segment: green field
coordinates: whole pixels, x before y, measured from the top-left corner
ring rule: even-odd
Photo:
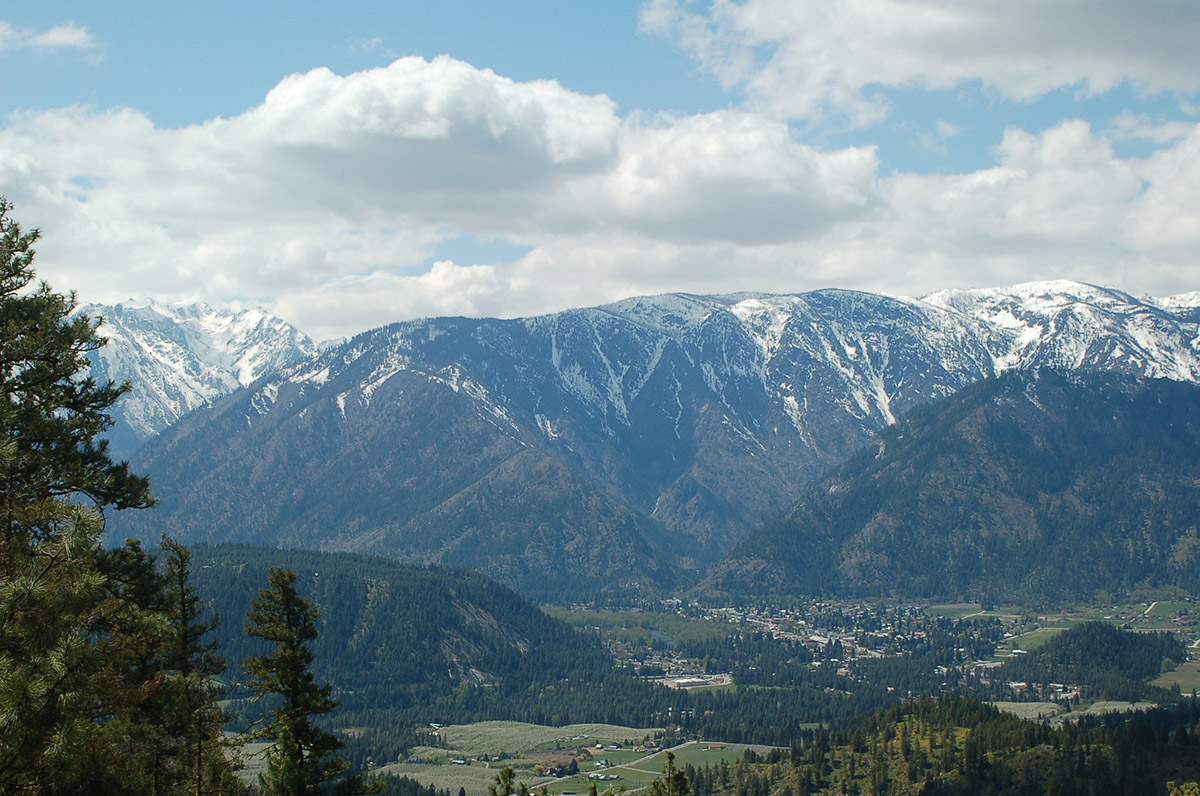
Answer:
[[[630,792],[645,787],[660,774],[665,763],[665,751],[649,756],[635,756],[635,760],[622,764],[612,752],[603,752],[603,756],[615,765],[605,771],[618,775],[620,779],[615,781],[597,782],[597,788],[602,793],[608,787],[623,787]],[[772,747],[710,742],[690,742],[671,749],[676,757],[676,765],[682,767],[690,764],[697,767],[741,760],[747,748],[765,756]],[[591,768],[585,767],[580,776],[549,781],[548,788],[551,793],[560,794],[572,792],[585,794],[590,783],[585,774]]]
[[[462,788],[472,796],[484,796],[487,792],[488,786],[492,784],[498,769],[486,767],[482,764],[462,765],[409,763],[405,762],[386,766],[376,770],[375,773],[410,777],[424,784],[447,790],[454,796]]]
[[[1180,664],[1174,671],[1166,673],[1151,682],[1154,685],[1169,689],[1177,684],[1183,694],[1190,694],[1194,690],[1200,693],[1200,662],[1196,661]]]
[[[455,725],[443,727],[438,731],[448,749],[458,751],[464,756],[495,755],[517,755],[540,748],[553,747],[556,742],[563,746],[570,746],[618,743],[625,741],[639,741],[647,736],[653,736],[662,731],[654,728],[635,728],[604,724],[578,724],[561,727],[553,727],[509,721],[489,721],[466,725]]]
[[[680,766],[690,764],[696,767],[724,762],[729,763],[742,759],[745,750],[750,749],[761,755],[769,753],[772,747],[760,745],[751,745],[701,741],[685,744],[672,750],[676,756],[676,764]],[[665,753],[660,753],[639,767],[659,772],[665,763]]]
[[[665,762],[665,751],[647,755],[626,746],[616,750],[607,748],[610,744],[637,743],[645,737],[657,734],[660,730],[600,724],[580,724],[557,728],[508,721],[491,721],[439,728],[447,748],[422,747],[412,750],[408,759],[376,770],[380,773],[409,777],[456,795],[461,787],[470,796],[484,796],[501,767],[512,766],[516,771],[518,780],[533,788],[545,787],[556,796],[569,793],[586,794],[590,784],[587,774],[594,772],[615,775],[619,779],[596,781],[597,788],[602,793],[609,788],[622,788],[632,791],[644,788],[660,774]],[[701,766],[741,760],[747,748],[765,756],[771,747],[711,742],[689,742],[674,749],[677,765]],[[579,757],[580,775],[559,779],[536,776],[534,767],[564,762],[574,755]],[[472,758],[498,756],[502,759],[480,761]],[[607,769],[596,766],[601,759],[609,762]],[[453,763],[455,759],[466,761],[466,765]]]
[[[655,728],[636,728],[604,724],[583,724],[555,727],[507,721],[491,721],[465,725],[446,726],[437,730],[446,748],[424,747],[412,749],[407,760],[378,769],[381,773],[410,777],[424,784],[446,789],[456,795],[461,787],[470,796],[483,796],[501,768],[511,765],[516,771],[518,780],[532,787],[546,786],[551,793],[560,794],[566,791],[586,792],[588,786],[587,773],[596,770],[594,764],[597,759],[608,760],[622,779],[597,783],[601,792],[611,785],[624,785],[630,789],[643,787],[658,773],[621,769],[616,767],[642,760],[647,756],[628,747],[617,750],[606,749],[611,744],[638,743],[647,736],[653,737],[662,731]],[[534,767],[566,762],[573,756],[579,756],[581,776],[561,779],[538,777]],[[454,760],[466,761],[466,765],[454,764]],[[485,762],[475,758],[493,758]]]
[[[1086,715],[1102,715],[1110,713],[1123,713],[1148,710],[1156,706],[1152,702],[1139,702],[1133,703],[1125,701],[1097,701],[1083,709],[1074,711],[1065,715],[1065,718],[1074,720]]]
[[[1010,652],[1014,649],[1029,651],[1039,648],[1050,640],[1077,623],[1075,620],[1057,621],[1049,626],[1040,628],[1014,637],[1009,639],[998,648],[998,652]]]
[[[991,704],[1002,711],[1012,714],[1024,719],[1034,720],[1056,716],[1064,712],[1062,706],[1049,702],[992,702]]]
[[[980,604],[976,603],[957,603],[951,604],[933,605],[924,610],[931,615],[943,617],[951,619],[960,619],[966,616],[970,616],[984,613]]]

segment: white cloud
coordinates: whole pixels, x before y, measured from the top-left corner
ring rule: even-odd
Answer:
[[[794,141],[786,125],[746,113],[720,112],[666,120],[654,125],[628,124],[623,131],[619,157],[612,169],[573,190],[581,206],[602,209],[601,219],[611,227],[650,238],[683,242],[722,241],[751,245],[806,237],[838,220],[863,215],[875,200],[877,159],[872,148],[851,148],[825,153]]]
[[[957,136],[962,132],[962,128],[946,120],[937,120],[935,124],[935,128],[939,137],[944,140],[947,140]]]
[[[1108,132],[1115,140],[1142,140],[1162,145],[1176,141],[1188,135],[1195,127],[1192,122],[1176,121],[1158,123],[1154,122],[1145,114],[1136,114],[1127,108],[1110,121]]]
[[[46,50],[69,49],[86,51],[95,49],[99,44],[87,30],[72,23],[67,23],[53,27],[41,32],[30,29],[18,28],[7,22],[0,20],[0,52],[9,49],[29,49]]]
[[[669,35],[725,86],[745,91],[752,109],[785,117],[820,119],[832,114],[861,125],[878,121],[887,111],[886,102],[875,93],[877,87],[947,89],[976,82],[1012,100],[1032,100],[1061,87],[1081,87],[1085,93],[1102,93],[1127,81],[1142,90],[1193,93],[1200,90],[1200,6],[1191,0],[1133,3],[1123,0],[973,0],[950,3],[932,0],[716,0],[702,13],[692,12],[690,3],[673,0],[647,0],[640,13],[643,30]]]
[[[867,146],[822,150],[798,141],[785,123],[760,114],[730,110],[690,116],[620,118],[608,97],[580,95],[548,80],[521,83],[443,56],[430,62],[415,57],[343,77],[323,69],[285,78],[258,106],[240,115],[182,129],[161,129],[136,110],[65,109],[17,115],[0,132],[0,182],[22,224],[43,228],[38,271],[59,289],[76,288],[85,300],[110,301],[149,294],[166,300],[194,296],[216,303],[262,303],[319,337],[337,336],[405,317],[445,314],[522,315],[664,291],[801,290],[833,285],[914,294],[938,288],[1068,277],[1168,295],[1195,289],[1200,237],[1200,124],[1160,129],[1135,116],[1099,131],[1072,119],[1042,131],[1007,129],[988,169],[954,175],[881,174],[875,150]],[[428,263],[441,241],[464,233],[534,247],[516,263]],[[1111,143],[1129,134],[1161,142],[1148,158],[1118,158]]]
[[[47,230],[42,257],[47,274],[97,300],[124,298],[129,291],[288,303],[290,292],[329,289],[349,297],[350,285],[388,285],[428,297],[441,283],[407,274],[430,256],[438,240],[466,232],[528,243],[601,231],[612,238],[753,244],[818,233],[831,223],[867,212],[876,196],[874,150],[852,149],[823,153],[794,141],[785,125],[748,114],[727,112],[677,119],[621,120],[608,97],[577,95],[548,80],[520,83],[443,56],[430,62],[415,57],[344,77],[323,68],[285,78],[258,106],[238,116],[180,129],[159,129],[141,113],[127,109],[99,113],[78,108],[17,115],[0,134],[0,182],[25,217]],[[450,302],[467,312],[469,289]],[[429,298],[410,306],[434,309],[446,303]],[[467,270],[476,280],[486,271]]]

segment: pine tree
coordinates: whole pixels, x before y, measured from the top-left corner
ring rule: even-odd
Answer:
[[[666,759],[662,771],[662,775],[651,783],[648,790],[650,796],[692,796],[691,788],[684,772],[675,766],[675,756],[672,752],[666,751]]]
[[[247,615],[246,630],[250,636],[263,639],[275,645],[271,653],[247,658],[243,665],[257,702],[270,697],[273,703],[252,736],[273,743],[268,753],[268,770],[262,781],[266,791],[273,796],[296,796],[318,792],[350,767],[347,761],[333,755],[343,744],[335,735],[318,727],[313,719],[333,710],[337,705],[329,685],[318,684],[310,667],[314,658],[307,644],[318,637],[316,621],[320,613],[309,600],[300,596],[295,586],[296,574],[291,569],[271,568],[268,579],[269,588],[261,590]],[[360,784],[354,781],[341,786],[340,790],[352,790]]]
[[[234,785],[229,762],[230,744],[225,741],[222,728],[225,718],[216,703],[217,692],[212,679],[226,670],[226,662],[218,650],[218,642],[210,635],[219,626],[219,616],[204,620],[205,607],[192,586],[191,552],[187,548],[163,535],[162,548],[166,555],[164,601],[164,611],[170,626],[169,642],[164,662],[177,679],[179,695],[175,704],[175,734],[185,740],[187,748],[183,756],[187,762],[188,773],[183,779],[191,784],[189,791],[201,796],[205,792],[215,793]]]
[[[25,232],[8,216],[12,206],[0,197],[0,451],[0,793],[182,794],[189,769],[181,765],[197,703],[188,698],[189,676],[171,667],[172,629],[166,584],[153,559],[135,541],[110,552],[100,549],[104,510],[151,506],[147,482],[110,458],[101,435],[112,424],[108,412],[126,386],[98,383],[88,375],[87,355],[103,344],[96,321],[75,312],[75,296],[57,294],[34,277],[33,260],[38,231]],[[234,783],[229,763],[223,755],[210,759],[226,793]]]
[[[87,354],[103,344],[95,321],[75,313],[74,295],[60,295],[36,280],[33,263],[38,231],[26,232],[9,216],[11,205],[0,197],[0,411],[0,793],[85,791],[112,762],[105,745],[123,726],[104,714],[113,697],[96,641],[113,624],[122,603],[113,601],[105,576],[96,568],[103,509],[150,506],[147,482],[111,460],[99,435],[112,424],[107,412],[125,387],[98,383],[87,375]]]
[[[79,756],[96,733],[91,714],[100,660],[87,634],[105,596],[103,576],[94,569],[92,554],[100,528],[95,513],[54,503],[56,533],[26,545],[14,544],[7,538],[0,562],[0,793],[22,793],[64,788],[75,776]],[[0,445],[0,462],[11,455],[12,444]],[[43,524],[51,517],[45,509],[42,514]]]
[[[21,539],[41,531],[53,533],[54,508],[50,505],[55,499],[87,497],[96,507],[144,507],[152,504],[146,479],[131,474],[127,463],[113,463],[101,434],[113,424],[108,411],[128,386],[98,383],[88,375],[87,355],[106,342],[97,332],[99,322],[75,312],[75,296],[55,293],[46,283],[37,284],[33,263],[39,231],[25,232],[8,216],[12,205],[0,197],[0,387],[6,400],[0,401],[0,435],[14,446],[0,466],[0,507],[9,535]]]

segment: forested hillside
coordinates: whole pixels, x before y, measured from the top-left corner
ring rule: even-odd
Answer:
[[[1168,634],[1124,632],[1105,622],[1092,621],[1069,629],[1027,654],[1014,656],[1005,663],[996,678],[1000,681],[1023,681],[1042,686],[1055,682],[1080,686],[1085,697],[1136,702],[1147,697],[1163,702],[1178,698],[1146,684],[1166,667],[1173,667],[1188,658],[1180,639]]]
[[[812,731],[803,743],[794,745],[789,754],[747,755],[740,764],[686,768],[696,796],[768,796],[772,794],[807,796],[842,794],[937,794],[941,796],[971,796],[1091,794],[1110,796],[1160,796],[1168,792],[1168,782],[1195,781],[1200,774],[1200,739],[1196,736],[1200,707],[1191,703],[1132,717],[1111,717],[1056,728],[1010,716],[975,700],[948,695],[940,699],[923,699],[892,707],[840,732]]]
[[[513,719],[557,725],[581,721],[619,722],[645,718],[666,704],[669,693],[616,669],[598,639],[547,616],[506,587],[476,573],[419,568],[366,556],[232,546],[196,547],[196,588],[224,620],[217,634],[225,654],[235,663],[262,649],[242,631],[243,617],[272,567],[289,567],[298,573],[297,586],[320,610],[319,637],[313,642],[314,670],[331,685],[342,704],[331,720],[334,727],[363,727],[359,745],[383,759],[394,759],[413,739],[408,730],[432,723],[462,723],[487,719]]]
[[[710,594],[822,594],[999,599],[1021,604],[1049,604],[1142,586],[1193,588],[1200,578],[1200,388],[1192,384],[1098,374],[1073,376],[1045,370],[1032,374],[1015,373],[978,383],[939,403],[914,410],[821,483],[784,518],[754,533],[708,576],[700,590]]]

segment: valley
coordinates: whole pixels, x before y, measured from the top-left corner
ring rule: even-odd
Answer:
[[[154,512],[115,517],[109,531],[148,539],[164,530],[190,540],[203,566],[196,581],[216,612],[239,617],[270,565],[291,566],[326,616],[313,654],[343,704],[331,724],[362,771],[410,778],[428,791],[482,796],[509,767],[526,786],[557,794],[649,786],[672,748],[699,793],[751,792],[774,777],[798,794],[864,784],[855,766],[889,767],[832,745],[823,768],[805,769],[811,749],[886,715],[905,725],[921,700],[963,698],[1040,722],[1038,733],[1190,710],[1200,641],[1193,584],[1200,578],[1200,426],[1193,308],[1070,283],[1041,283],[994,291],[947,291],[917,302],[834,290],[791,296],[660,296],[518,321],[433,319],[377,329],[210,401],[148,441],[133,462],[150,473],[162,502]],[[899,779],[982,776],[962,768],[967,732],[925,737],[923,758],[889,772]],[[233,680],[228,696],[234,727],[254,714]],[[236,627],[218,634],[234,661],[251,652]]]
[[[57,573],[88,612],[60,625],[89,659],[83,691],[111,677],[104,712],[78,723],[101,749],[159,722],[196,743],[130,764],[129,775],[204,779],[172,761],[191,754],[213,765],[213,786],[236,791],[238,747],[256,755],[240,777],[280,776],[285,722],[314,739],[327,773],[358,790],[360,773],[405,796],[476,796],[491,791],[552,793],[690,786],[693,796],[765,796],[934,787],[963,794],[1023,781],[1034,792],[1059,792],[1055,783],[1148,782],[1196,775],[1198,630],[1194,586],[1200,576],[1200,388],[1192,352],[1200,335],[1191,303],[1142,300],[1109,289],[1050,283],[905,300],[832,290],[791,296],[659,296],[517,321],[452,318],[390,325],[259,373],[258,331],[288,332],[264,317],[149,304],[128,313],[167,343],[203,348],[223,390],[146,439],[130,466],[91,444],[121,390],[71,375],[89,359],[66,355],[62,402],[82,391],[100,408],[56,409],[21,401],[4,455],[24,503],[10,508],[21,567],[68,560],[47,545],[74,545],[61,529],[91,537]],[[72,434],[73,411],[86,418],[79,447],[60,450],[27,435],[48,427]],[[0,582],[17,618],[27,597],[21,573]],[[311,678],[298,718],[282,677]],[[90,354],[96,330],[82,318],[65,327]],[[88,496],[111,513],[85,512],[60,495]]]
[[[669,598],[653,608],[531,608],[515,594],[476,576],[413,568],[368,557],[226,546],[196,549],[199,589],[223,616],[238,616],[268,564],[293,567],[324,614],[322,635],[314,643],[315,662],[343,702],[332,724],[346,743],[345,753],[366,771],[407,776],[429,787],[482,796],[500,769],[513,768],[519,780],[557,793],[584,792],[591,782],[642,787],[662,769],[656,746],[705,751],[692,768],[744,761],[747,746],[766,760],[772,747],[806,747],[818,732],[844,732],[880,712],[930,696],[962,695],[1062,727],[1153,705],[1197,704],[1169,675],[1185,678],[1199,658],[1200,620],[1190,596],[1165,591],[1128,604],[1074,605],[1043,613],[1016,606],[795,598],[785,605],[708,605]],[[247,653],[235,626],[217,633],[232,658]],[[727,676],[727,685],[692,688],[684,681]],[[235,685],[229,705],[235,717],[248,711]],[[383,627],[384,617],[405,617],[404,622]]]

